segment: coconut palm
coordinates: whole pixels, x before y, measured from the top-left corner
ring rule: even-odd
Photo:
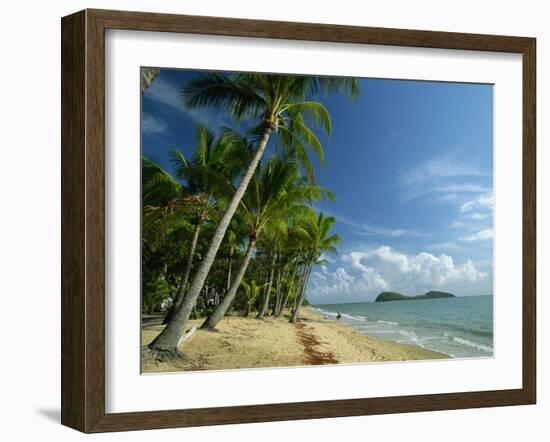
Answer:
[[[207,319],[201,328],[213,330],[226,313],[234,298],[247,269],[260,234],[265,230],[272,230],[282,231],[286,230],[285,215],[306,210],[305,202],[317,200],[330,193],[319,187],[309,184],[301,177],[298,165],[295,161],[275,158],[269,161],[267,165],[258,169],[241,203],[240,216],[249,228],[250,234],[247,248],[244,259],[233,281],[230,289],[214,312]]]
[[[324,158],[322,146],[314,132],[306,122],[312,122],[330,135],[331,129],[331,121],[329,113],[320,102],[308,100],[309,96],[322,92],[348,92],[353,96],[358,94],[358,82],[354,79],[341,79],[305,76],[294,76],[255,74],[235,74],[230,76],[211,72],[187,83],[181,91],[185,105],[189,108],[212,106],[226,111],[237,120],[247,119],[254,124],[253,132],[256,136],[256,149],[224,214],[218,224],[209,247],[194,276],[185,297],[172,319],[149,347],[160,357],[170,357],[177,354],[177,343],[215,258],[229,224],[252,178],[273,133],[285,134],[280,139],[288,142],[292,141],[293,151],[307,165],[308,156],[307,149],[312,149],[323,162]]]
[[[250,147],[243,138],[229,130],[224,130],[217,136],[204,125],[196,125],[195,131],[196,149],[190,161],[180,150],[174,149],[172,153],[172,163],[178,178],[187,182],[186,191],[195,196],[198,202],[195,206],[194,215],[194,228],[184,266],[182,279],[178,287],[173,304],[165,318],[164,324],[169,322],[177,310],[184,297],[193,263],[196,248],[202,225],[211,211],[223,200],[224,193],[240,170],[240,160],[247,157]]]
[[[296,305],[290,318],[290,322],[294,323],[298,321],[300,316],[300,308],[305,298],[306,290],[309,279],[313,266],[322,262],[319,260],[323,252],[336,253],[336,245],[340,243],[340,237],[336,234],[329,234],[336,221],[335,217],[327,216],[322,212],[317,215],[313,209],[309,208],[303,213],[300,224],[296,229],[296,235],[300,238],[304,251],[304,262],[300,292],[296,301]]]
[[[153,161],[146,157],[142,157],[142,167],[141,171],[142,179],[142,204],[144,207],[149,206],[166,206],[173,200],[183,197],[186,193],[184,187],[167,171]]]
[[[293,303],[292,311],[294,311],[297,298],[297,294],[301,292],[304,270],[306,262],[305,258],[305,245],[303,229],[300,224],[305,219],[302,212],[292,218],[288,234],[282,243],[281,251],[284,275],[282,275],[281,288],[276,291],[284,291],[278,294],[280,299],[277,303],[277,294],[273,313],[275,317],[280,316],[283,311],[287,306],[289,302]]]
[[[268,230],[268,234],[264,245],[267,250],[267,256],[269,265],[267,286],[264,295],[262,305],[257,314],[255,319],[263,319],[268,310],[270,297],[271,295],[274,279],[279,256],[279,245],[281,238],[286,236],[287,230],[287,226],[285,223],[286,219],[282,219],[283,223],[273,226],[274,228]]]
[[[248,317],[250,313],[250,308],[255,302],[262,288],[264,288],[265,284],[258,285],[255,280],[252,280],[249,285],[244,279],[241,282],[241,286],[243,287],[245,296],[245,305],[243,311],[243,316]]]
[[[285,300],[283,297],[283,291],[284,287],[291,288],[289,283],[291,278],[293,267],[293,259],[294,257],[291,250],[288,246],[288,237],[283,239],[279,245],[278,251],[277,268],[276,272],[277,272],[275,287],[275,301],[272,310],[272,316],[277,317],[281,314]]]
[[[151,84],[160,73],[160,68],[142,67],[141,70],[141,79],[140,77],[141,90],[142,96]]]
[[[191,227],[188,221],[189,214],[193,212],[197,202],[195,196],[188,193],[186,188],[175,178],[160,166],[147,158],[142,157],[142,266],[144,270],[142,292],[142,299],[144,311],[148,311],[161,301],[168,299],[172,302],[175,285],[178,279],[172,271],[172,262],[177,261],[181,255],[176,248],[167,247],[167,242],[181,244],[187,236]]]
[[[278,246],[278,256],[276,274],[277,272],[275,294],[275,301],[273,305],[272,314],[275,317],[279,317],[287,304],[291,294],[294,292],[296,277],[302,263],[302,246],[295,232],[297,223],[298,223],[302,214],[297,214],[289,220],[290,227],[286,236],[282,238]]]
[[[181,217],[189,212],[197,202],[196,198],[188,193],[186,188],[174,177],[160,166],[146,157],[142,157],[142,255],[146,258],[155,250],[169,233],[185,225],[185,220]]]
[[[227,275],[225,289],[226,294],[230,290],[232,278],[232,271],[233,259],[237,250],[244,244],[246,237],[246,227],[236,215],[232,220],[225,236],[225,241],[227,249],[227,257],[228,261],[227,270]]]

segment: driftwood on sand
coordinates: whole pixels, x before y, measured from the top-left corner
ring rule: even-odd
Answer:
[[[193,326],[193,327],[185,332],[179,339],[177,347],[179,347],[187,340],[192,337],[196,330],[197,329],[196,326]]]

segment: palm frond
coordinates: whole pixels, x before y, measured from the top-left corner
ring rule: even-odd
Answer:
[[[293,113],[298,112],[307,118],[311,118],[317,126],[323,129],[327,135],[330,135],[332,131],[332,126],[330,114],[324,105],[319,102],[311,101],[302,101],[304,102],[293,103],[289,103],[284,110]]]
[[[145,157],[142,157],[142,166],[141,170],[142,176],[142,205],[153,205],[162,206],[175,199],[183,197],[184,192],[184,188],[178,181],[165,170],[153,161]]]
[[[325,94],[342,93],[348,95],[349,98],[356,99],[359,94],[359,84],[357,79],[352,77],[323,77],[320,76],[316,77],[312,77],[310,83],[311,93],[327,93]]]
[[[325,161],[324,149],[323,148],[320,141],[317,136],[305,123],[301,114],[297,112],[291,119],[289,130],[293,134],[293,138],[303,140],[300,144],[300,146],[308,145],[311,148],[320,160],[322,167],[324,167]]]
[[[252,89],[238,81],[240,77],[236,77],[237,81],[233,81],[229,76],[217,73],[208,73],[190,81],[185,84],[180,92],[185,106],[188,109],[212,106],[226,111],[234,118],[238,121],[246,117],[251,118],[256,118],[262,115],[265,109],[265,100]]]

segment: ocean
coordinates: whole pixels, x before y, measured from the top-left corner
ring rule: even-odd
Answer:
[[[359,332],[375,338],[416,345],[447,354],[455,358],[493,357],[493,296],[472,296],[451,298],[407,301],[375,302],[317,305],[311,307],[327,315],[329,320],[335,320],[338,311],[342,313],[341,321],[351,324]]]

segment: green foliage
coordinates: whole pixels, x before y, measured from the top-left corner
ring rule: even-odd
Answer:
[[[229,128],[209,128],[204,125],[196,125],[194,153],[188,157],[180,149],[172,148],[171,171],[166,171],[149,159],[142,158],[142,307],[144,312],[158,311],[161,303],[168,298],[173,298],[180,285],[195,225],[202,224],[190,269],[192,275],[208,249],[218,222],[225,212],[257,147],[258,138],[270,130],[277,148],[274,156],[260,163],[231,222],[205,283],[211,290],[223,296],[231,279],[241,265],[249,237],[257,238],[256,249],[234,301],[234,310],[246,315],[262,301],[270,271],[278,276],[278,303],[286,299],[289,307],[298,298],[306,279],[307,268],[319,263],[323,252],[335,252],[340,237],[330,233],[336,219],[314,211],[312,206],[316,201],[336,199],[330,190],[315,185],[315,172],[309,153],[314,153],[324,168],[325,156],[320,134],[330,136],[332,129],[331,115],[320,100],[328,93],[344,93],[353,98],[359,93],[356,79],[332,79],[323,77],[236,73],[232,74],[210,73],[199,76],[181,87],[181,99],[187,109],[212,105],[239,121],[246,120],[247,134],[241,134]],[[201,317],[212,313],[214,307],[206,306],[204,290],[196,301],[192,317]],[[270,294],[273,299],[277,290],[274,283]]]
[[[163,278],[150,278],[144,277],[142,291],[142,310],[146,313],[151,313],[160,311],[160,305],[164,299],[169,298],[170,286]],[[151,277],[151,272],[146,275]]]
[[[249,284],[244,280],[241,281],[241,285],[243,289],[240,296],[238,298],[238,304],[235,308],[240,308],[243,313],[245,317],[249,315],[251,307],[255,305],[257,299],[260,294],[261,290],[269,285],[266,283],[258,285],[254,278]]]
[[[310,180],[314,182],[314,171],[308,152],[310,148],[324,164],[324,152],[318,137],[312,129],[310,125],[330,135],[332,130],[330,115],[322,103],[307,98],[322,93],[346,93],[351,97],[356,97],[358,93],[358,84],[356,79],[342,79],[308,76],[291,76],[287,75],[238,73],[227,75],[216,73],[209,73],[190,81],[182,88],[181,93],[184,105],[189,108],[212,106],[224,111],[237,121],[244,119],[252,121],[254,125],[250,132],[253,137],[262,136],[267,128],[279,135],[279,145],[293,155],[303,166]]]

